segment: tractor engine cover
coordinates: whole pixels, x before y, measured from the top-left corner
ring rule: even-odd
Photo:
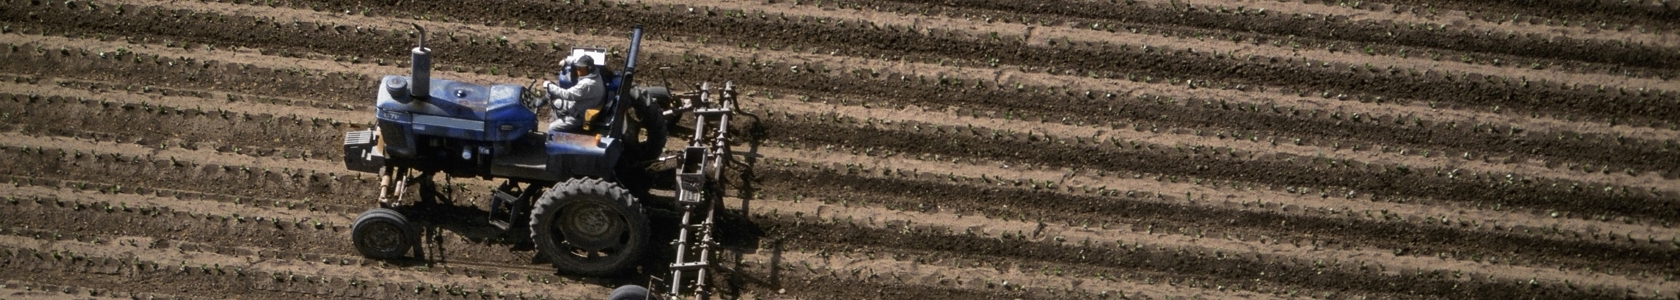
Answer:
[[[505,84],[486,86],[441,79],[430,79],[429,95],[418,97],[408,94],[409,76],[387,75],[381,81],[376,106],[378,122],[389,156],[413,156],[417,136],[430,136],[477,142],[507,142],[517,140],[537,127],[536,113],[521,103],[520,96],[525,90],[522,86]]]

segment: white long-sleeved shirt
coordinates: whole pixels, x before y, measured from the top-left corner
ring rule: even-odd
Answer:
[[[545,87],[554,100],[551,104],[556,114],[560,116],[582,117],[587,109],[600,106],[604,99],[605,87],[598,74],[593,73],[579,79],[577,83],[570,88],[562,88],[557,84],[550,82]]]

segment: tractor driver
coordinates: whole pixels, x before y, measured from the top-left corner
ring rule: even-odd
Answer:
[[[576,132],[581,129],[585,122],[584,118],[586,110],[601,105],[605,92],[605,87],[599,75],[593,73],[594,60],[588,55],[576,58],[571,63],[576,84],[567,89],[553,82],[545,81],[543,86],[551,97],[554,119],[548,129],[552,132]]]

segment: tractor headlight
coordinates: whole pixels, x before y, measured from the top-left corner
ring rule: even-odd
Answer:
[[[502,131],[510,131],[514,130],[514,125],[510,124],[503,124],[498,127]]]

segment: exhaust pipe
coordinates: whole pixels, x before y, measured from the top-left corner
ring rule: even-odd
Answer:
[[[635,25],[632,30],[630,47],[627,51],[626,65],[622,70],[621,81],[618,93],[620,95],[630,95],[634,82],[635,69],[637,62],[640,45],[643,34],[643,27],[640,25]]]
[[[625,70],[632,70],[636,65],[640,44],[643,34],[643,27],[640,25],[635,25],[632,30],[630,49],[628,49],[628,56]]]
[[[429,86],[430,80],[429,75],[431,68],[430,49],[424,46],[425,42],[426,34],[425,30],[417,24],[411,24],[417,31],[419,35],[419,43],[411,51],[411,82],[409,85],[409,95],[413,98],[424,98],[429,97]]]

